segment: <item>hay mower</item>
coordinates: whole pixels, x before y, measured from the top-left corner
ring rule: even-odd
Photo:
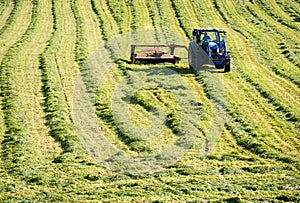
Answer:
[[[141,63],[158,63],[167,62],[174,63],[174,64],[181,60],[181,57],[174,55],[175,51],[175,48],[185,48],[188,52],[188,50],[187,46],[183,45],[173,44],[148,45],[142,44],[138,45],[134,44],[135,45],[131,45],[131,62],[134,63],[140,62]],[[169,48],[169,53],[161,50],[158,48],[162,48],[163,47]],[[135,51],[137,47],[143,47],[143,48],[139,53],[135,53]]]

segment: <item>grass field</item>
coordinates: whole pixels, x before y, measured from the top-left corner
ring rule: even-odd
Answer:
[[[251,202],[300,202],[300,0],[210,0],[128,0],[62,0],[0,0],[0,197],[0,202]],[[188,45],[194,27],[219,27],[228,31],[227,42],[233,58],[231,72],[224,73],[220,70],[196,71],[189,69],[186,58],[177,64],[129,64],[130,43],[178,43]],[[186,57],[185,50],[177,52]]]

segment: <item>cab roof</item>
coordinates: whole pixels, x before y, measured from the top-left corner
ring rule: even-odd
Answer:
[[[194,32],[201,32],[199,33],[208,32],[215,32],[222,33],[226,33],[226,31],[221,29],[222,28],[194,28]]]

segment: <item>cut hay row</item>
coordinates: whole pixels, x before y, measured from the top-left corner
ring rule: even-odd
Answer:
[[[76,21],[76,45],[75,49],[76,49],[75,55],[76,61],[80,66],[82,66],[88,56],[87,49],[87,43],[86,34],[84,28],[84,21],[82,16],[78,5],[78,1],[71,1],[71,8]]]
[[[278,40],[279,38],[280,42],[278,48],[280,48],[280,52],[296,66],[299,68],[300,67],[300,63],[299,56],[298,58],[299,53],[298,51],[300,46],[300,42],[299,37],[300,37],[299,32],[300,26],[298,30],[297,27],[295,27],[291,29],[291,27],[286,27],[287,22],[283,20],[279,22],[274,21],[274,17],[270,17],[268,16],[270,7],[269,9],[266,5],[264,8],[258,8],[254,6],[250,5],[248,8],[251,14],[257,18],[263,25],[263,28],[266,29],[266,27],[272,28],[270,29],[275,31],[274,33],[279,35]],[[274,34],[272,34],[272,38],[274,38]],[[288,23],[290,21],[288,20],[287,20]]]
[[[112,0],[106,0],[107,7],[109,10],[114,19],[118,26],[120,30],[120,34],[124,33],[128,33],[130,30],[130,16],[131,16],[127,1],[123,0],[116,1]]]
[[[296,140],[292,138],[290,141],[292,143],[296,142],[294,141]],[[297,133],[291,128],[292,131],[290,132],[294,132],[291,134],[293,134]],[[246,129],[248,128],[245,126],[242,128]],[[280,134],[281,134],[285,133],[284,134],[287,132],[284,133],[285,132],[280,132]],[[247,148],[251,149],[252,148],[248,146]],[[243,123],[242,120],[239,122]],[[251,125],[247,127],[249,127],[253,125]],[[246,134],[250,134],[248,133],[246,132]],[[281,125],[282,124],[278,125],[281,126]],[[291,138],[287,139],[288,140]],[[237,111],[236,113],[238,113]]]
[[[118,81],[121,75],[122,75],[122,71],[118,69],[120,65],[110,67],[104,74],[101,78],[99,78],[101,82],[97,88],[96,97],[96,112],[97,116],[101,119],[100,125],[104,131],[104,135],[109,141],[115,145],[117,145],[119,149],[124,149],[128,148],[121,142],[129,143],[125,140],[131,140],[126,135],[121,133],[118,128],[114,122],[112,117],[111,106],[111,94],[115,87],[117,81],[108,81],[106,80],[112,76],[107,76],[111,74],[114,79]],[[98,17],[100,21],[100,25],[102,36],[106,39],[111,39],[122,31],[129,29],[130,23],[120,20],[116,14],[116,8],[111,8],[107,11],[104,6],[100,7],[100,5],[106,5],[104,1],[101,1],[99,6],[96,2],[92,2],[94,10]],[[108,51],[113,55],[120,50],[115,50],[108,45]],[[124,20],[130,19],[127,9],[123,11],[127,13],[126,14]],[[102,22],[106,22],[109,21],[115,26],[108,26]],[[126,3],[122,1],[116,4],[125,4]],[[106,2],[109,4],[114,2]]]
[[[264,1],[259,1],[258,6],[266,12],[267,14],[278,22],[285,26],[286,26],[294,30],[299,32],[300,31],[300,27],[298,23],[297,25],[297,13],[292,9],[295,5],[294,6],[292,1],[291,1],[288,3],[282,4],[282,2],[278,2],[274,0],[270,0],[267,5]]]
[[[196,16],[192,14],[198,12],[199,11],[196,11],[192,1],[188,1],[183,4],[182,5],[182,1],[178,0],[172,0],[172,6],[176,14],[176,18],[178,19],[180,26],[184,31],[186,36],[190,38],[191,38],[192,32],[193,29],[201,26],[200,24],[202,19],[197,16]],[[189,11],[193,11],[193,13],[192,12]]]
[[[91,0],[91,4],[94,12],[97,16],[99,20],[100,27],[102,31],[102,34],[103,40],[108,40],[112,37],[119,33],[120,31],[117,24],[111,15],[107,6],[106,2],[102,0],[100,1]]]
[[[102,83],[101,83],[97,92],[97,104],[96,102],[97,110],[97,114],[101,120],[105,123],[100,124],[105,126],[104,130],[108,139],[115,144],[120,148],[126,151],[128,150],[128,147],[125,145],[129,146],[129,149],[134,151],[139,152],[144,152],[149,148],[140,140],[132,139],[124,134],[120,131],[119,127],[124,128],[129,128],[125,126],[116,126],[116,122],[115,124],[112,117],[111,107],[111,103],[110,99],[112,97],[112,93],[116,85],[120,79],[117,79],[124,77],[124,73],[127,75],[131,68],[125,66],[129,65],[123,64],[125,63],[119,62],[117,67],[112,69],[104,75],[101,79]],[[139,107],[132,105],[131,109],[134,113],[142,110],[143,113],[140,112],[141,115],[135,115],[133,118],[134,120],[139,121],[136,125],[140,125],[141,119],[138,118],[144,118],[147,113],[143,108],[147,108],[147,104],[143,103],[146,101],[140,101]],[[99,12],[99,10],[96,10],[96,13],[99,17],[99,19],[103,19],[103,12]],[[176,125],[169,123],[171,128],[175,131]],[[106,30],[102,29],[102,31],[105,35]],[[110,33],[116,33],[113,29]],[[112,80],[108,80],[108,78],[115,78]],[[168,23],[164,19],[164,24]],[[169,119],[172,120],[172,116],[170,116]],[[152,94],[150,90],[148,94]],[[168,15],[163,18],[168,18]]]
[[[18,15],[19,9],[21,8],[22,2],[18,0],[14,0],[12,4],[13,4],[13,9],[12,7],[11,11],[6,19],[5,24],[1,27],[0,31],[0,35],[2,35],[5,30],[12,24]],[[5,20],[5,17],[4,18]]]
[[[101,35],[99,21],[92,8],[92,5],[83,0],[79,0],[81,1],[72,1],[72,5],[74,16],[76,20],[76,59],[79,63],[80,66],[82,66],[84,62],[91,54],[95,52],[97,48],[103,44],[103,40]]]
[[[0,28],[1,30],[4,25],[5,25],[7,20],[10,16],[12,9],[13,11],[14,6],[13,2],[1,1],[0,6]]]
[[[31,152],[31,148],[28,144],[29,134],[30,133],[28,128],[24,110],[23,111],[21,102],[19,95],[20,94],[19,89],[16,88],[16,74],[15,76],[16,68],[14,58],[18,51],[20,47],[28,38],[32,32],[31,30],[36,24],[37,5],[29,3],[24,5],[23,10],[32,9],[32,14],[30,11],[29,19],[30,23],[26,31],[16,43],[11,46],[4,56],[1,62],[1,70],[0,74],[1,78],[1,99],[3,112],[3,116],[5,125],[5,134],[2,141],[1,146],[1,156],[5,159],[4,166],[6,169],[20,174],[24,174],[25,167],[29,158]]]
[[[35,163],[42,162],[51,162],[53,158],[61,152],[61,150],[59,146],[49,134],[49,130],[45,124],[45,113],[42,104],[44,100],[44,96],[42,92],[42,83],[41,72],[39,68],[39,57],[47,45],[47,43],[51,36],[53,23],[51,10],[52,6],[50,1],[33,1],[36,5],[36,13],[32,21],[36,21],[34,27],[30,28],[31,32],[27,39],[19,48],[18,52],[15,56],[14,62],[15,66],[14,70],[15,77],[19,79],[16,82],[16,87],[20,93],[19,92],[19,97],[22,102],[22,108],[25,113],[27,124],[30,131],[29,143],[33,145],[33,149],[32,158]],[[39,28],[43,27],[43,29]]]
[[[236,130],[231,131],[231,134],[237,142],[237,144],[257,154],[260,152],[255,152],[255,143],[258,144],[256,149],[266,150],[270,152],[271,158],[277,157],[280,160],[284,162],[291,163],[288,161],[292,160],[292,165],[299,169],[299,161],[296,157],[299,152],[299,146],[296,138],[294,137],[297,132],[295,128],[291,125],[284,121],[280,121],[274,125],[278,125],[278,129],[277,133],[280,144],[276,146],[272,144],[274,147],[266,146],[261,146],[265,144],[268,145],[274,141],[271,135],[270,140],[263,138],[263,140],[256,142],[250,137],[244,137],[244,141],[238,137],[239,133],[237,129],[240,128],[245,133],[241,133],[247,136],[251,135],[252,130],[256,130],[253,124],[247,125],[249,124],[243,126],[243,120],[239,121],[235,124],[242,125],[242,127],[235,126]],[[246,96],[244,92],[240,95],[236,95],[242,90],[252,89],[249,87],[244,89],[244,88],[233,89],[233,85],[242,86],[238,83],[241,83],[238,76],[225,77],[224,78],[224,83],[226,90],[228,94],[227,100],[228,104],[227,108],[233,110],[234,113],[243,112],[240,116],[242,119],[249,118],[253,121],[251,117],[252,112],[250,112],[249,116],[243,115],[250,109],[256,109],[255,112],[263,107],[256,105],[252,108],[246,104],[246,102],[242,102],[243,98],[260,98],[260,96],[256,94],[257,96],[252,95]],[[206,16],[206,22],[209,18],[207,16],[214,16],[214,19],[221,19],[216,17],[218,15],[212,7],[203,7],[199,10],[207,11],[211,11],[211,13],[207,12],[205,16]],[[271,107],[273,110],[269,111],[270,116],[272,125],[277,122],[278,119],[284,119],[279,116],[279,118],[273,118],[275,109]],[[240,68],[247,67],[250,63],[243,63],[246,65],[244,67],[242,61],[236,61],[236,57],[232,57],[235,59],[234,64],[239,65]],[[242,40],[237,37],[237,43],[232,43],[230,48],[242,46],[241,44]],[[218,25],[223,24],[222,19],[218,22],[211,20],[209,25]],[[262,99],[255,99],[255,102],[257,103],[263,102],[267,109],[268,104]],[[285,147],[291,147],[291,154],[286,156],[281,154],[289,153],[285,150]],[[258,135],[262,135],[266,129],[270,129],[273,127],[267,127],[258,131]],[[227,122],[227,126],[234,123],[234,119],[237,119],[238,116],[233,119],[229,117],[230,118]],[[259,115],[263,115],[265,113],[260,113],[256,114],[257,121],[261,121],[266,119],[265,117],[258,119]],[[271,156],[274,155],[271,151],[268,150],[273,149],[271,148],[278,150],[277,154],[273,157]],[[229,39],[229,45],[230,43],[230,38],[234,38],[239,35],[233,35],[235,34],[229,30],[231,36]],[[240,105],[238,107],[236,104],[240,103],[248,108],[242,110]],[[288,131],[284,132],[280,130],[288,130],[281,126],[290,126]],[[203,6],[208,4],[202,3],[204,4],[199,3],[197,6],[201,5]],[[255,136],[254,140],[255,139],[260,136]],[[265,150],[264,154],[268,154]],[[237,78],[235,83],[234,78]],[[258,124],[263,125],[261,122]],[[248,90],[246,94],[249,94]],[[291,91],[289,94],[293,94]],[[281,125],[280,122],[284,122]],[[247,130],[247,126],[250,128]],[[248,104],[251,105],[252,102]],[[252,157],[254,156],[250,155]]]
[[[176,40],[178,40],[178,36],[184,36],[184,34],[181,29],[177,29],[179,28],[179,24],[174,11],[170,9],[171,3],[172,2],[162,1],[147,1],[148,10],[149,10],[152,21],[153,27],[155,28],[156,40],[161,43],[182,43]]]
[[[298,59],[294,53],[286,53],[291,55],[289,60],[282,57],[287,46],[291,46],[292,47],[297,46],[298,39],[296,39],[288,30],[284,35],[281,30],[277,28],[265,20],[266,18],[262,19],[247,6],[245,6],[231,2],[226,2],[214,1],[214,3],[226,21],[231,23],[235,30],[242,33],[245,37],[249,38],[256,49],[261,63],[268,67],[276,73],[282,77],[286,78],[294,83],[299,87],[299,78],[300,76],[298,70]],[[241,20],[237,20],[241,15],[245,16]],[[236,6],[240,7],[237,9],[229,9]],[[257,19],[251,22],[252,18]],[[240,29],[241,26],[245,29]],[[275,32],[271,30],[277,30]],[[293,47],[291,50],[295,50]],[[296,58],[292,57],[295,56]]]
[[[281,19],[294,19],[286,12],[291,9],[291,15],[298,15],[298,1],[267,0],[282,9],[274,20],[258,1],[235,1],[175,0],[148,1],[136,0],[128,1],[96,0],[84,1],[36,0],[7,5],[2,13],[0,0],[0,24],[5,28],[0,37],[0,55],[3,59],[0,66],[1,87],[0,136],[2,154],[7,160],[1,159],[0,176],[0,202],[84,202],[88,201],[125,202],[203,202],[207,201],[226,202],[262,202],[299,201],[299,154],[300,148],[298,123],[299,107],[299,86],[286,77],[288,70],[282,70],[282,75],[273,69],[272,57],[259,55],[256,51],[274,47],[263,42],[259,48],[259,39],[251,35],[251,29],[266,41],[267,35],[259,32],[273,28],[294,31],[288,32],[289,39],[272,51],[284,69],[290,67],[296,73],[295,63],[284,54],[279,54],[281,46],[289,47],[296,31],[290,26],[297,26],[297,22],[280,23]],[[142,32],[133,39],[140,43],[159,42],[181,42],[181,36],[189,38],[193,27],[221,27],[228,31],[227,41],[233,57],[231,72],[224,74],[216,70],[218,81],[203,72],[197,74],[189,69],[185,59],[178,64],[167,64],[148,65],[128,63],[129,38],[124,32],[131,31]],[[119,155],[139,156],[148,160],[161,158],[164,170],[151,173],[118,173],[122,168],[106,168],[96,162],[106,149],[102,147],[101,136],[123,151]],[[85,133],[88,137],[80,137],[75,121],[76,96],[81,94],[75,91],[81,76],[86,83],[96,78],[96,103],[92,103],[96,109],[95,121]],[[200,156],[208,147],[202,144],[213,122],[214,96],[210,85],[220,82],[226,91],[226,122],[221,135],[205,156]],[[175,142],[186,151],[175,163],[171,164],[162,156],[151,156]],[[85,63],[98,55],[103,66],[108,60],[110,67],[101,67],[107,71],[92,75],[86,74]],[[181,137],[188,130],[190,135],[195,133],[198,142]],[[7,18],[3,14],[9,14],[9,9],[13,10],[13,5],[18,5],[17,13]],[[13,126],[12,121],[20,130],[18,134],[8,131]],[[93,162],[81,154],[90,149]],[[9,154],[22,158],[15,164],[12,156],[5,156],[9,149]],[[24,143],[14,141],[20,134],[26,138]],[[248,6],[244,13],[234,13],[243,7],[243,2]],[[192,118],[185,119],[184,115],[194,115],[196,110],[200,114]],[[282,35],[279,31],[273,40],[276,44]],[[82,150],[82,140],[91,145]],[[248,23],[251,15],[257,24]],[[194,108],[185,107],[186,103],[192,103]],[[90,119],[90,114],[78,115]],[[134,86],[136,78],[141,86]],[[159,117],[163,111],[167,117]],[[6,26],[11,17],[13,22]],[[18,154],[23,146],[25,150]],[[151,139],[144,139],[148,134]],[[103,47],[94,53],[99,46]],[[7,119],[11,114],[13,119]]]
[[[0,59],[3,59],[2,58],[5,53],[9,48],[11,46],[19,39],[26,30],[30,21],[30,17],[28,18],[30,15],[27,10],[26,4],[30,4],[30,2],[26,3],[22,3],[21,1],[15,1],[14,6],[10,14],[3,27],[1,28],[0,33],[1,39],[0,37],[0,42],[2,45],[0,48]],[[24,18],[21,17],[24,16]]]
[[[77,65],[74,62],[75,58],[73,51],[75,48],[75,23],[69,1],[57,1],[53,0],[52,3],[53,8],[52,8],[54,23],[53,28],[54,30],[50,40],[49,39],[49,44],[40,57],[40,68],[42,72],[43,89],[45,98],[44,107],[45,105],[46,119],[46,124],[50,129],[50,134],[56,141],[60,143],[64,152],[81,153],[82,151],[80,142],[74,131],[73,120],[71,113],[72,99],[72,93],[74,86],[75,79],[78,69]]]
[[[264,109],[266,109],[270,108],[266,102],[258,96],[249,96],[245,97],[245,93],[242,93],[242,95],[236,95],[241,91],[234,91],[233,93],[233,84],[235,84],[239,86],[241,86],[237,84],[241,83],[239,82],[236,83],[233,81],[238,80],[239,77],[234,76],[236,77],[231,77],[227,79],[227,77],[223,78],[227,80],[226,81],[225,85],[227,86],[226,82],[227,84],[228,82],[228,88],[226,88],[226,89],[228,93],[232,92],[232,96],[229,96],[227,101],[230,102],[227,104],[231,104],[237,108],[241,108],[244,106],[237,106],[237,104],[241,102],[242,105],[242,102],[243,98],[257,98],[254,100],[258,100],[258,98],[266,108]],[[246,67],[251,67],[250,64],[252,63],[249,57],[246,61],[245,58],[237,57],[235,61],[234,62],[237,66],[238,67],[243,70],[247,70]],[[258,121],[258,117],[254,117],[250,115],[255,113],[254,112],[250,112],[246,109],[252,109],[248,106],[249,107],[244,110],[240,110],[240,114],[242,111],[243,113],[239,115],[245,118],[251,118],[251,122],[255,122],[254,123],[249,125],[249,127],[253,127],[258,125],[253,124]],[[238,47],[241,43],[242,45],[242,40],[237,33],[235,36],[233,31],[232,33],[231,31],[231,39],[236,39],[237,41],[233,43],[232,41],[231,41],[233,48]],[[290,126],[289,131],[289,133],[285,132],[285,134],[290,134],[291,138],[291,141],[295,139],[291,137],[296,134],[296,129],[293,129],[293,125],[291,125],[284,121],[279,121],[286,123],[286,126]],[[257,114],[262,109],[261,104],[259,105],[251,102],[250,105],[254,105],[253,110],[254,108]],[[278,119],[273,119],[271,115],[270,119],[273,120],[272,123],[277,123],[278,120],[282,120],[283,119],[280,115]],[[283,132],[276,130],[279,137],[280,139],[280,137],[285,138],[281,136]],[[238,88],[238,89],[246,91],[249,88]],[[247,113],[247,112],[251,114],[248,116],[243,116],[242,115]],[[260,69],[259,73],[264,73],[269,71],[263,71]],[[236,49],[236,53],[242,54],[242,52],[237,50]],[[266,130],[259,130],[258,133],[262,133]],[[294,92],[286,92],[286,94],[294,94]],[[272,111],[268,111],[270,115],[274,114]],[[282,125],[278,123],[278,128],[280,129]],[[250,55],[250,49],[248,49],[248,54],[245,55]],[[245,127],[241,127],[241,129],[246,130],[246,125]],[[262,112],[258,114],[261,115],[266,114]],[[266,129],[272,129],[272,127],[266,127]],[[274,90],[272,93],[279,93]],[[247,92],[247,94],[252,94],[251,92]],[[269,79],[269,76],[264,77]],[[208,15],[215,15],[215,13]],[[266,118],[262,118],[263,121]],[[262,126],[262,123],[258,124]],[[245,134],[249,134],[246,131]],[[297,146],[296,142],[294,141],[296,146]],[[254,68],[257,70],[257,67]],[[259,78],[263,78],[262,76]],[[278,115],[275,114],[277,117]],[[232,52],[235,53],[235,51]],[[277,97],[280,98],[280,96]],[[203,9],[206,10],[208,9]],[[251,57],[254,58],[256,57]],[[282,129],[285,130],[287,129]]]
[[[276,106],[278,111],[281,111],[285,116],[286,114],[286,119],[296,123],[296,127],[299,126],[298,122],[299,112],[297,107],[298,105],[298,98],[300,94],[299,89],[295,86],[284,80],[277,77],[277,80],[273,80],[267,83],[266,83],[264,78],[272,78],[276,77],[267,71],[257,71],[257,66],[253,69],[248,68],[247,71],[243,70],[240,71],[245,79],[253,84],[258,91],[262,94],[262,96],[266,98]],[[273,61],[269,61],[268,64],[273,64]],[[261,76],[267,74],[270,76]],[[275,91],[279,89],[283,89],[280,91]],[[297,77],[297,74],[292,77]],[[287,67],[288,65],[281,67]]]
[[[142,0],[134,0],[130,2],[129,7],[130,5],[131,21],[131,29],[133,32],[144,31],[152,30],[153,29],[152,26],[151,22],[152,22],[148,11],[146,2]]]

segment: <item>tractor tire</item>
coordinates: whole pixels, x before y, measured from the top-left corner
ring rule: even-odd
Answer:
[[[226,63],[225,65],[224,72],[230,72],[230,67],[231,69],[230,64],[231,63]]]
[[[216,68],[219,69],[223,69],[225,67],[222,65],[217,65]]]

